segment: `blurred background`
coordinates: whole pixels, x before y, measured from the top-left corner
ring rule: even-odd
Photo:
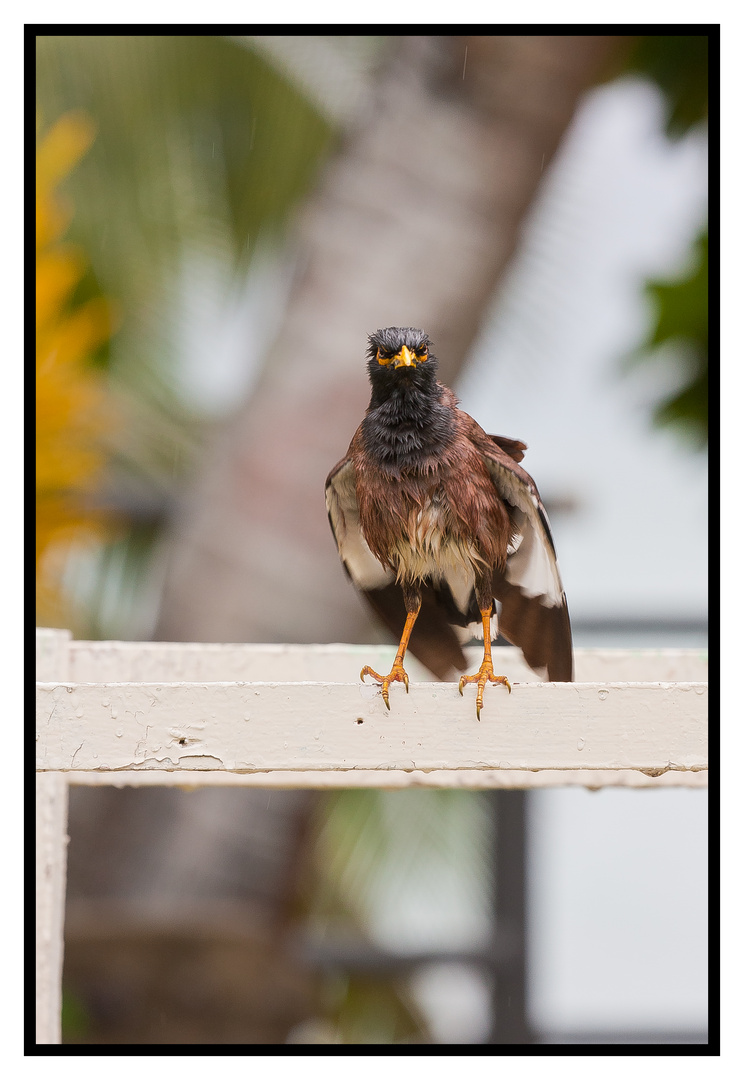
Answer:
[[[707,146],[709,36],[37,36],[37,624],[70,627],[77,638],[266,642],[387,642],[345,580],[325,518],[323,479],[342,456],[367,404],[365,334],[385,325],[423,326],[434,340],[442,375],[483,428],[528,442],[527,461],[550,513],[578,646],[707,647]],[[707,1038],[707,798],[704,790],[398,791],[293,791],[72,788],[62,1038],[69,1043],[272,1043],[705,1042]]]

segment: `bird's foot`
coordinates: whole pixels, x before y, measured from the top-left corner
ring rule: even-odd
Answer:
[[[408,694],[409,678],[403,667],[402,662],[396,659],[390,673],[386,676],[382,676],[377,673],[369,666],[362,667],[360,677],[363,683],[365,675],[369,675],[381,684],[383,699],[388,710],[390,709],[389,698],[388,699],[390,683],[398,681],[404,683]]]
[[[485,657],[482,663],[479,672],[469,676],[461,676],[458,688],[461,695],[463,695],[463,686],[470,682],[477,683],[478,687],[476,701],[477,719],[480,720],[480,715],[483,704],[483,695],[486,682],[500,683],[506,686],[511,693],[511,686],[506,676],[498,676],[494,674],[491,658]]]

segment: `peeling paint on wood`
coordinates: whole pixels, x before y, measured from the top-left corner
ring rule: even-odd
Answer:
[[[670,787],[707,788],[708,770],[692,771],[668,770],[650,776],[638,770],[497,770],[437,770],[432,772],[388,770],[384,772],[360,769],[342,772],[273,770],[252,773],[220,771],[202,772],[183,769],[169,772],[154,769],[140,770],[69,772],[65,774],[69,784],[91,786],[104,784],[117,787],[140,786],[176,786],[188,791],[202,786],[244,786],[289,789],[293,788],[318,789],[357,787],[383,789],[446,787],[452,789],[487,790],[496,788],[523,789],[578,786],[593,790],[611,787],[653,788]]]
[[[388,712],[376,687],[357,684],[304,682],[300,683],[212,683],[38,684],[38,768],[42,770],[223,770],[240,772],[340,770],[421,771],[450,770],[639,770],[647,775],[669,771],[707,770],[707,687],[704,683],[514,684],[512,695],[490,686],[480,723],[476,719],[473,695],[459,696],[456,684],[411,684],[410,693],[394,686]]]

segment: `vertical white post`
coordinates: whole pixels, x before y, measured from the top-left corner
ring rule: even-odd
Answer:
[[[64,917],[66,882],[67,808],[68,788],[62,773],[37,773],[36,781],[36,1042],[42,1044],[61,1043],[61,994]],[[65,681],[69,671],[69,630],[37,629],[37,681]]]

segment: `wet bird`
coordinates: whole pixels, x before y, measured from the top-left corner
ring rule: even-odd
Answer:
[[[391,683],[409,683],[403,664],[407,648],[441,680],[467,666],[461,643],[482,629],[485,653],[478,673],[459,678],[460,694],[471,681],[477,685],[476,707],[479,720],[486,683],[510,684],[506,676],[494,674],[491,645],[499,632],[522,651],[528,665],[550,681],[571,681],[573,674],[570,620],[548,520],[534,481],[520,465],[527,445],[517,440],[488,434],[458,406],[458,398],[436,378],[437,363],[428,334],[417,328],[388,327],[369,335],[368,370],[371,386],[370,404],[344,458],[331,471],[326,482],[326,501],[332,529],[347,575],[400,642],[390,673],[382,676],[366,665],[360,673],[378,682],[387,708]]]

